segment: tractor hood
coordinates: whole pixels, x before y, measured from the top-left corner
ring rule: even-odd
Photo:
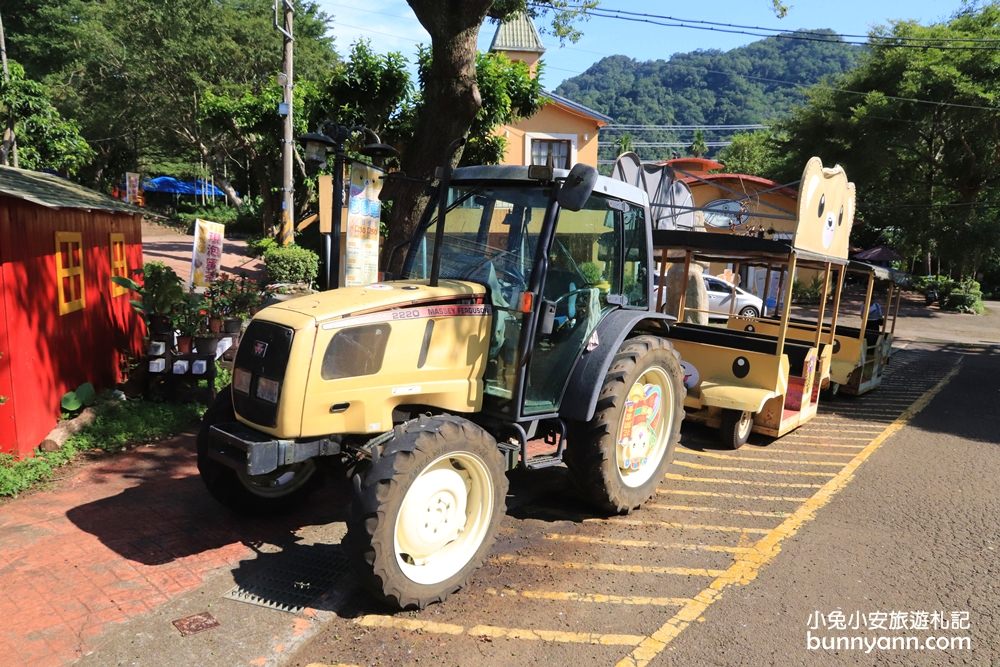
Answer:
[[[471,282],[442,279],[436,287],[429,286],[425,280],[407,280],[371,284],[365,286],[347,287],[298,297],[269,306],[258,314],[264,319],[298,329],[348,317],[404,307],[482,297],[486,291],[483,285]]]

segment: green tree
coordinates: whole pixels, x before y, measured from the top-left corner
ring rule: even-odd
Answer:
[[[703,130],[699,129],[695,131],[692,143],[688,148],[688,153],[694,157],[701,157],[708,153],[708,147],[705,141]]]
[[[731,144],[721,149],[717,158],[724,164],[727,172],[750,174],[770,178],[777,176],[781,170],[780,158],[777,153],[776,137],[770,130],[762,130],[751,132],[743,132],[733,135]]]
[[[51,102],[41,84],[25,77],[24,70],[20,64],[10,61],[9,65],[10,75],[9,79],[0,78],[0,118],[14,118],[20,167],[35,170],[48,169],[74,176],[95,154],[81,134],[75,121],[64,119]]]
[[[1000,199],[1000,168],[995,159],[1000,149],[1000,126],[997,102],[1000,97],[1000,51],[994,49],[892,48],[892,41],[909,38],[954,40],[961,38],[1000,40],[1000,6],[994,3],[981,7],[969,5],[948,22],[926,26],[901,21],[875,32],[886,39],[873,46],[861,65],[836,81],[833,87],[819,87],[810,93],[809,102],[782,125],[788,136],[779,149],[785,158],[780,176],[792,176],[810,155],[820,155],[826,163],[841,162],[858,188],[858,220],[865,222],[854,243],[894,242],[906,255],[923,257],[930,273],[934,256],[955,274],[971,275],[990,267],[1000,249],[1000,225],[996,206]]]

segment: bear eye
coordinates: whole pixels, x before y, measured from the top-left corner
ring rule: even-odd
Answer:
[[[818,208],[817,216],[821,218],[823,215],[825,208],[825,194],[821,196]]]
[[[845,208],[841,207],[838,218],[838,227],[842,225],[842,223],[844,215],[844,209]]]

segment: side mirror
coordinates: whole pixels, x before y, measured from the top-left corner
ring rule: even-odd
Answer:
[[[557,199],[561,208],[573,211],[578,211],[582,209],[591,195],[597,183],[598,173],[594,167],[579,162],[572,169],[560,188]]]

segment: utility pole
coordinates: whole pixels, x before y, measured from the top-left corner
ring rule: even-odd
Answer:
[[[283,158],[283,167],[282,190],[283,196],[280,235],[279,241],[283,245],[290,245],[293,241],[294,199],[294,153],[293,108],[293,7],[292,0],[275,0],[274,11],[275,26],[284,37],[283,70],[280,79],[283,83],[283,104],[284,118],[282,148]],[[283,19],[281,26],[278,22],[280,6]]]
[[[16,138],[14,131],[14,118],[12,112],[10,112],[7,119],[7,126],[3,135],[2,149],[0,149],[0,155],[3,165],[8,165],[8,163],[15,168],[19,166],[17,153]],[[2,16],[0,16],[0,60],[2,60],[2,71],[5,82],[9,82],[10,78],[5,41],[5,35],[2,20]]]

